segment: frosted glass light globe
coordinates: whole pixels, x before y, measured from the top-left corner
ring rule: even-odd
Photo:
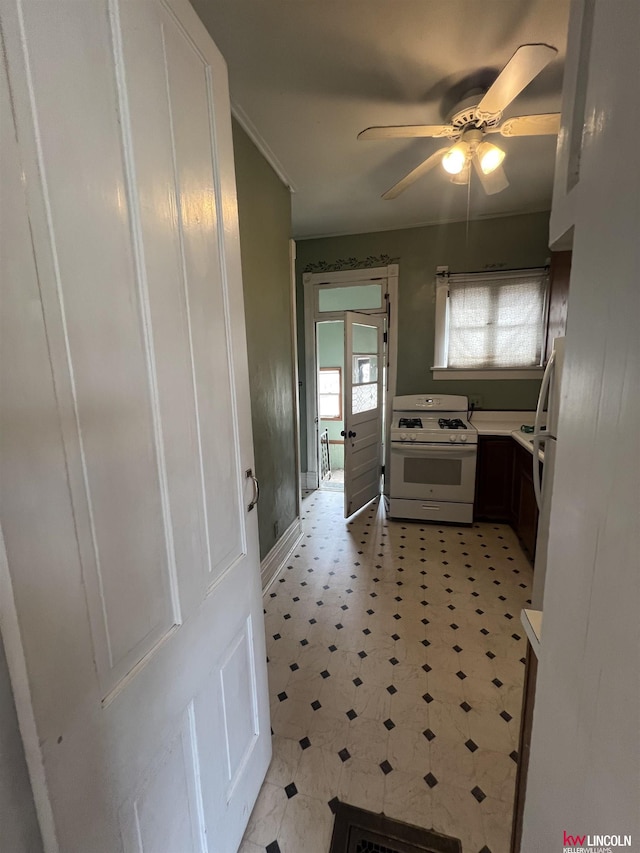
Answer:
[[[466,162],[466,156],[467,152],[461,143],[451,148],[443,157],[442,164],[445,170],[450,174],[458,174],[464,169]]]
[[[480,166],[483,173],[487,175],[500,166],[505,156],[505,152],[496,146],[489,143],[483,142],[478,148],[478,153],[480,160]]]

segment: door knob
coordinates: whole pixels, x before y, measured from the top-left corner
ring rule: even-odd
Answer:
[[[343,429],[340,433],[341,437],[346,437],[346,433]]]
[[[356,436],[356,432],[350,430],[348,434],[348,437],[351,438],[355,438]]]

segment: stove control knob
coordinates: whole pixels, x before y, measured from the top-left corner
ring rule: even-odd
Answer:
[[[463,443],[467,441],[468,437],[466,434],[461,434],[460,439]]]
[[[414,434],[411,434],[410,439],[413,442],[415,442],[417,438],[418,437]]]
[[[457,437],[455,434],[451,434],[449,437],[449,441],[453,443],[454,442],[456,441]]]
[[[402,441],[405,441],[407,438],[407,434],[405,433],[401,433],[400,437]]]

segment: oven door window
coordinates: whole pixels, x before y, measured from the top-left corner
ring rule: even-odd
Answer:
[[[392,445],[390,495],[394,498],[448,501],[473,503],[475,488],[476,449],[472,446],[463,447],[412,445]]]
[[[462,486],[463,460],[454,458],[425,458],[406,456],[404,460],[404,471],[403,478],[405,483],[441,486]]]

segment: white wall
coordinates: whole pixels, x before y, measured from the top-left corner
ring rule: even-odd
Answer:
[[[564,835],[632,834],[632,850],[640,850],[640,445],[638,438],[640,387],[639,323],[640,314],[640,175],[637,146],[640,118],[638,93],[629,98],[629,83],[640,80],[640,62],[637,41],[640,30],[640,4],[635,0],[596,3],[585,116],[580,178],[573,201],[575,224],[566,353],[544,603],[541,657],[536,696],[522,847],[523,853],[562,851]]]
[[[19,731],[3,643],[0,636],[0,853],[40,853],[42,846],[24,754],[22,742]]]

